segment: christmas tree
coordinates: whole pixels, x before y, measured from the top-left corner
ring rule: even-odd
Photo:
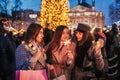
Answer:
[[[40,23],[44,28],[45,26],[45,24],[48,23],[50,24],[50,27],[49,28],[54,31],[58,25],[64,25],[68,26],[69,22],[68,12],[70,11],[69,8],[69,4],[68,0],[42,0],[41,8],[40,15],[39,19],[38,19]]]

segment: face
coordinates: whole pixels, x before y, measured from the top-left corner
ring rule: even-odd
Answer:
[[[83,37],[83,34],[85,33],[77,31],[76,33],[77,41],[81,41]]]
[[[62,41],[64,42],[65,41],[69,39],[69,30],[66,28],[65,28],[62,33],[61,40]]]
[[[37,42],[41,42],[42,41],[44,36],[43,33],[43,29],[41,29],[38,34],[36,38],[36,39]]]
[[[8,21],[4,21],[6,22],[3,22],[3,26],[6,31],[10,31],[10,26]]]

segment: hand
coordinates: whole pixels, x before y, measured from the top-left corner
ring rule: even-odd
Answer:
[[[41,54],[41,52],[39,48],[35,56],[35,58],[38,60],[40,58]]]
[[[71,51],[68,51],[67,58],[67,64],[71,64],[74,58],[73,53],[72,55]]]
[[[98,39],[96,47],[97,50],[103,47],[104,45],[104,41],[102,39]]]
[[[41,55],[41,51],[38,49],[37,53],[34,55],[35,56],[31,58],[30,62],[35,62],[39,59]]]
[[[54,70],[54,66],[49,64],[47,64],[48,69],[50,70]]]

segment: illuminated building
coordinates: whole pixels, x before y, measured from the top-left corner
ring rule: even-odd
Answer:
[[[72,29],[76,28],[78,23],[85,23],[91,26],[91,28],[95,28],[98,27],[103,28],[104,26],[104,17],[102,11],[97,12],[96,10],[95,12],[95,0],[92,0],[92,5],[89,4],[85,1],[87,0],[82,0],[82,2],[79,1],[81,0],[78,0],[78,5],[72,8],[71,9],[69,14],[70,22],[69,24],[70,28],[71,29]]]

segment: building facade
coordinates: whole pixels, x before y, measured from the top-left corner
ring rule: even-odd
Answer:
[[[78,23],[84,23],[90,25],[92,29],[96,28],[97,27],[103,28],[105,26],[104,23],[104,17],[102,11],[99,12],[95,11],[95,7],[94,3],[95,5],[95,0],[92,0],[92,5],[88,4],[85,0],[81,0],[83,1],[81,2],[82,3],[78,2],[78,5],[72,8],[71,9],[69,15],[70,20],[70,24],[69,25],[71,30],[74,30],[77,26]],[[79,0],[77,1],[81,1]]]
[[[19,30],[24,29],[26,31],[30,23],[38,22],[37,21],[37,16],[39,15],[39,11],[34,11],[30,9],[26,10],[23,10],[13,11],[12,14],[13,19],[12,24],[15,29]]]

